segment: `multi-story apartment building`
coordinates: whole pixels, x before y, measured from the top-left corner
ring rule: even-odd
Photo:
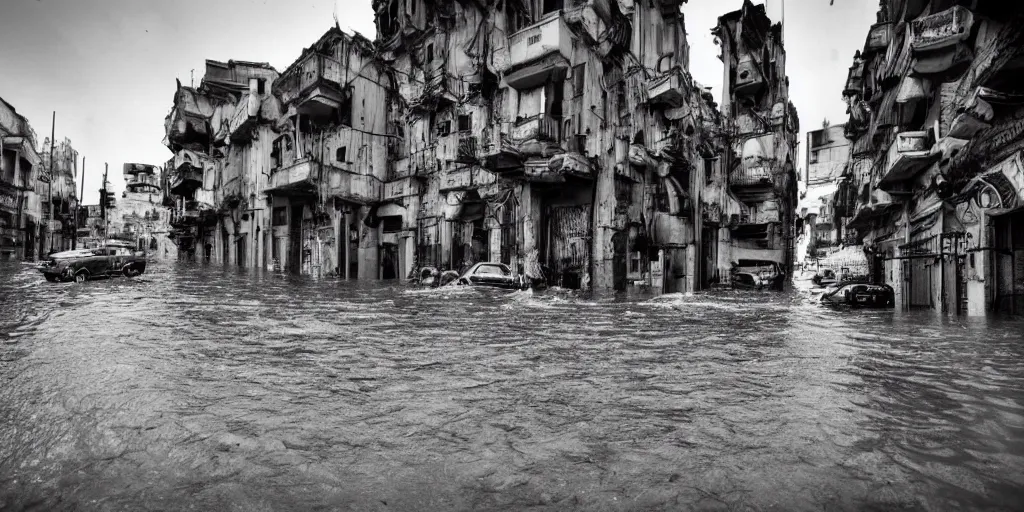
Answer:
[[[394,81],[376,55],[372,42],[358,35],[351,36],[333,27],[325,33],[273,82],[273,93],[279,101],[279,132],[273,142],[269,175],[264,188],[270,223],[264,236],[270,264],[315,276],[338,275],[348,278],[370,279],[406,277],[396,271],[397,253],[382,250],[380,234],[392,226],[388,213],[380,211],[383,186],[396,135],[388,122]]]
[[[806,254],[815,258],[839,246],[844,240],[844,218],[833,215],[835,196],[839,183],[850,160],[850,141],[845,135],[845,124],[831,125],[826,122],[821,129],[806,132],[806,157],[803,180],[805,186],[799,207],[803,221],[803,236],[798,238],[798,255]]]
[[[787,100],[779,29],[749,3],[722,24],[733,28],[750,16],[757,35],[727,47],[773,55],[764,94],[748,87],[759,103],[733,109],[768,114],[774,125],[742,133],[726,131],[711,95],[692,79],[680,0],[648,4],[594,0],[584,2],[509,0],[496,10],[469,2],[422,0],[378,0],[373,3],[379,38],[374,42],[332,28],[273,81],[260,109],[247,164],[257,170],[243,198],[241,230],[214,214],[217,197],[228,197],[222,183],[229,155],[240,142],[230,137],[219,147],[212,135],[218,112],[232,101],[210,99],[206,78],[198,89],[180,87],[168,125],[168,147],[200,164],[169,162],[177,177],[169,186],[181,243],[206,239],[207,251],[225,250],[221,261],[264,265],[310,274],[365,279],[406,278],[424,270],[460,270],[477,261],[502,261],[537,284],[622,291],[635,284],[667,292],[695,290],[727,278],[731,265],[745,259],[783,263],[795,192],[791,159],[796,114]],[[780,149],[745,156],[750,166],[760,166],[772,184],[739,202],[728,169],[742,166],[744,137],[775,143],[776,131]],[[743,103],[748,93],[729,84],[726,103]],[[259,238],[251,257],[239,256],[246,236]],[[221,239],[236,243],[219,245],[215,224],[222,226]],[[734,76],[737,58],[727,58]],[[770,116],[780,103],[778,119]]]
[[[745,265],[762,262],[775,262],[788,272],[792,269],[795,235],[795,213],[798,189],[795,167],[799,122],[795,107],[789,100],[781,24],[773,24],[766,15],[764,5],[755,6],[746,0],[740,10],[722,16],[714,33],[722,48],[721,58],[725,64],[722,108],[723,126],[729,146],[725,161],[729,192],[740,201],[740,212],[731,218],[728,230],[730,261]]]
[[[851,218],[847,226],[855,228],[870,258],[873,280],[893,285],[901,306],[929,308],[942,312],[977,315],[990,311],[1024,314],[1024,273],[1019,269],[1024,258],[1024,216],[1019,209],[1024,182],[1020,151],[1024,148],[1024,100],[1020,84],[1024,74],[1024,31],[1020,30],[1024,7],[1016,3],[890,0],[882,1],[876,24],[871,27],[863,51],[856,54],[844,92],[851,113],[846,132],[852,142],[851,161],[837,194],[836,211]]]
[[[167,193],[165,201],[171,209],[170,225],[173,237],[183,256],[252,267],[260,262],[267,244],[262,243],[270,228],[268,208],[261,193],[265,188],[272,169],[271,155],[281,115],[280,103],[269,91],[278,74],[269,64],[237,61],[222,62],[207,60],[205,74],[198,88],[178,85],[174,98],[174,106],[165,121],[166,135],[165,144],[174,154],[165,167]]]
[[[35,188],[37,196],[41,197],[40,206],[44,229],[39,239],[41,256],[51,252],[69,250],[75,248],[75,234],[77,227],[75,221],[75,214],[78,207],[77,190],[78,153],[72,146],[70,140],[66,139],[51,147],[51,139],[45,138],[39,153],[41,160],[42,179],[36,181]]]
[[[35,183],[39,180],[42,161],[37,153],[35,133],[26,118],[17,113],[12,105],[0,99],[0,147],[2,154],[0,161],[0,259],[35,259],[42,220],[39,197],[36,193]]]

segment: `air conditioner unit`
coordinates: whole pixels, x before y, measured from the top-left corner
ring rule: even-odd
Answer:
[[[754,58],[749,55],[743,55],[740,60],[736,70],[736,76],[734,90],[737,93],[753,93],[760,89],[764,84],[764,80]]]

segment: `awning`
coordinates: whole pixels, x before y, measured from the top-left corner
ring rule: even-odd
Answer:
[[[535,88],[551,81],[559,81],[564,79],[570,66],[569,62],[562,56],[556,53],[516,71],[504,75],[505,82],[511,87],[518,90]]]
[[[901,104],[926,98],[927,96],[927,86],[926,79],[921,77],[908,75],[903,78],[900,84],[897,94],[896,102]]]

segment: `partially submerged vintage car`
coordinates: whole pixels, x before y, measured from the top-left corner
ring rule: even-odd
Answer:
[[[777,262],[741,260],[732,270],[731,281],[733,289],[750,289],[761,290],[765,289],[782,290],[785,276]]]
[[[64,282],[68,281],[83,282],[87,280],[122,276],[129,277],[135,277],[145,272],[146,266],[146,258],[140,253],[134,253],[126,247],[120,246],[105,246],[91,249],[81,249],[51,254],[47,260],[40,264],[39,269],[47,281],[54,282],[60,281]]]
[[[894,289],[888,285],[879,285],[863,283],[845,283],[827,288],[821,296],[821,303],[836,305],[846,305],[857,307],[891,308],[895,306],[895,298]]]
[[[514,275],[508,265],[503,263],[481,262],[473,265],[460,276],[455,282],[456,285],[466,285],[492,287],[512,290],[525,289],[528,285],[522,275]]]

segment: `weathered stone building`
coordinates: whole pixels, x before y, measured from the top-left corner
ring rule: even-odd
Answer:
[[[1024,274],[1019,267],[1024,258],[1021,203],[1024,182],[1020,151],[1024,148],[1024,98],[1021,86],[1024,68],[1024,7],[1013,3],[976,3],[969,7],[951,0],[882,0],[876,24],[871,27],[863,50],[856,55],[844,92],[851,111],[846,133],[853,142],[851,159],[835,199],[837,213],[847,216],[870,257],[873,280],[894,286],[898,303],[907,308],[929,308],[942,313],[979,315],[989,311],[1024,313]]]
[[[775,263],[788,272],[792,267],[795,237],[795,213],[798,191],[795,167],[799,121],[796,110],[788,96],[789,80],[785,73],[786,54],[783,46],[781,23],[773,24],[766,15],[764,5],[754,5],[746,0],[741,9],[721,17],[714,33],[721,45],[724,69],[722,115],[724,132],[728,147],[725,160],[729,194],[740,201],[738,213],[729,212],[728,229],[720,229],[718,246],[729,252],[727,261],[745,266]]]
[[[2,154],[0,161],[0,259],[21,259],[32,260],[36,257],[42,226],[41,206],[35,185],[39,180],[42,161],[37,152],[35,133],[26,118],[17,113],[12,105],[0,99],[0,147]]]
[[[332,28],[262,91],[258,115],[249,114],[250,138],[216,137],[218,119],[240,99],[210,94],[210,66],[200,88],[180,87],[168,123],[168,146],[176,152],[170,189],[180,244],[205,243],[212,260],[361,279],[407,278],[425,269],[460,270],[477,261],[502,261],[537,284],[608,290],[638,286],[666,292],[692,291],[728,278],[731,265],[743,259],[789,264],[784,256],[795,204],[792,156],[796,119],[787,97],[779,28],[751,5],[723,18],[720,30],[732,31],[746,23],[747,39],[725,43],[728,117],[723,119],[709,93],[691,78],[681,0],[644,3],[621,0],[509,0],[498,5],[449,0],[376,0],[374,6],[378,36],[374,42]],[[746,55],[756,55],[764,90],[730,81]],[[231,164],[250,177],[237,201],[224,189]],[[737,168],[769,176],[769,185],[739,185]],[[243,165],[229,163],[243,146],[248,152]],[[749,126],[753,115],[772,120],[769,126]],[[769,147],[747,152],[748,139]]]
[[[72,146],[70,140],[66,139],[53,147],[51,152],[51,141],[47,136],[39,152],[43,179],[35,181],[36,196],[41,197],[40,206],[44,229],[39,239],[40,246],[39,255],[43,256],[52,251],[71,250],[75,244],[75,213],[78,207],[77,173],[78,169],[78,153]]]

